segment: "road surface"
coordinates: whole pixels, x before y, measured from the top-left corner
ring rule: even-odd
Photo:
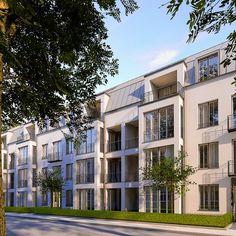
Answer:
[[[8,216],[6,217],[7,227],[7,236],[99,236],[97,235],[108,236],[112,235],[121,236],[127,236],[131,235],[142,236],[160,236],[158,235],[165,236],[180,236],[184,234],[169,232],[159,231],[155,230],[135,229],[123,227],[117,227],[98,225],[91,224],[71,223],[61,221],[57,221],[37,219],[29,219],[18,217]],[[188,234],[192,236],[194,234]]]

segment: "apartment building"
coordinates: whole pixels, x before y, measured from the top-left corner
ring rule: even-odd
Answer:
[[[225,57],[226,42],[213,47],[124,83],[97,95],[95,107],[85,107],[85,112],[96,115],[93,127],[86,132],[86,139],[78,147],[74,147],[72,140],[67,138],[68,130],[63,121],[59,123],[60,128],[50,127],[42,131],[34,124],[30,123],[10,130],[2,135],[3,141],[2,146],[5,204],[9,206],[49,206],[51,199],[49,194],[42,195],[39,188],[35,186],[35,175],[48,169],[59,168],[65,180],[65,186],[60,196],[53,196],[53,205],[78,209],[98,210],[102,209],[124,211],[159,212],[164,213],[171,212],[171,205],[174,205],[174,213],[189,213],[220,214],[235,210],[236,196],[236,101],[235,86],[231,84],[236,73],[236,63],[232,62],[229,66],[225,67],[220,63]],[[167,188],[156,191],[152,190],[147,183],[141,181],[141,168],[164,157],[176,157],[181,149],[188,153],[186,163],[199,169],[190,179],[197,184],[189,186],[190,190],[182,197],[177,196],[171,197]]]

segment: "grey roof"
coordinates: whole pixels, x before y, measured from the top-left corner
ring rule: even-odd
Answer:
[[[107,112],[118,109],[134,103],[140,102],[143,97],[144,93],[144,81],[142,80],[140,81],[138,81],[135,83],[130,84],[126,86],[110,92],[108,93],[110,97],[109,100],[106,111]]]

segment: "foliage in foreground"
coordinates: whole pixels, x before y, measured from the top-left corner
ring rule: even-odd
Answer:
[[[202,226],[219,227],[225,227],[232,222],[232,213],[227,213],[223,215],[215,215],[181,214],[175,214],[153,213],[132,212],[110,211],[99,211],[79,210],[56,208],[38,207],[32,208],[22,207],[24,208],[18,207],[6,207],[6,212],[26,213],[30,213],[50,215],[64,216],[93,218],[125,220],[134,221],[150,222],[157,223],[167,223],[171,224],[192,225]]]

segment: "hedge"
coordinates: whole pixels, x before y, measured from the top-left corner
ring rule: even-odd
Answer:
[[[80,217],[90,218],[109,219],[121,220],[138,221],[146,222],[163,223],[173,224],[190,225],[201,226],[218,227],[225,227],[232,222],[232,213],[228,213],[221,215],[183,214],[176,214],[154,213],[133,212],[111,211],[84,210],[66,209],[59,208],[37,207],[31,207],[33,208],[25,207],[5,207],[6,212],[27,213],[32,213],[36,214],[61,216]]]

